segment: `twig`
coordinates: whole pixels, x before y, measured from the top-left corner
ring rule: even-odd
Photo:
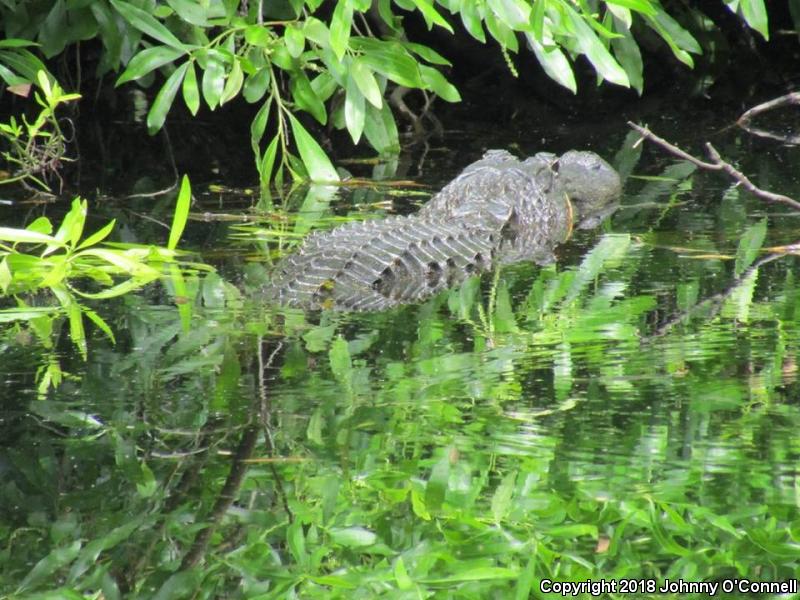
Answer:
[[[738,125],[746,128],[747,123],[755,116],[781,106],[790,105],[795,105],[800,104],[800,92],[793,92],[760,104],[749,109],[741,115],[737,121]]]
[[[763,190],[751,182],[743,173],[721,158],[720,154],[710,143],[706,143],[706,150],[712,162],[706,162],[691,155],[653,133],[647,128],[628,121],[628,125],[641,134],[643,138],[648,139],[665,149],[672,154],[690,162],[701,168],[708,170],[725,172],[735,181],[749,192],[767,202],[780,203],[790,206],[796,210],[800,210],[800,202],[784,195]]]
[[[766,130],[755,127],[750,124],[751,119],[756,116],[776,108],[788,105],[795,105],[800,104],[800,92],[794,92],[763,103],[751,108],[741,115],[735,124],[749,133],[761,137],[776,140],[788,145],[796,145],[800,144],[800,135],[780,133]]]

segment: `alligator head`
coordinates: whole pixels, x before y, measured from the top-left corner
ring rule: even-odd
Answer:
[[[622,185],[620,177],[616,170],[597,154],[589,151],[569,151],[559,157],[553,165],[553,170],[557,172],[557,176],[572,204],[575,212],[575,222],[582,228],[590,228],[595,226],[606,216],[615,210],[617,201],[622,193]]]

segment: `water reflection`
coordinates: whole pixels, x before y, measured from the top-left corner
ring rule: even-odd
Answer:
[[[629,181],[636,202],[597,231],[579,233],[549,266],[520,265],[465,282],[421,304],[356,315],[284,310],[254,300],[264,265],[226,263],[227,271],[248,273],[240,289],[221,277],[189,277],[180,304],[170,287],[96,307],[113,326],[117,342],[91,335],[85,363],[64,333],[50,348],[25,342],[25,326],[3,330],[0,515],[2,593],[17,594],[68,587],[118,597],[180,596],[178,589],[202,589],[206,597],[243,596],[374,597],[403,588],[477,597],[508,596],[524,572],[534,577],[677,576],[706,580],[738,572],[732,564],[777,580],[795,575],[800,408],[796,361],[800,325],[793,256],[766,261],[759,248],[786,242],[786,234],[761,227],[743,198],[719,204],[724,184],[673,167],[673,181],[657,188]],[[57,390],[39,393],[31,360],[42,366],[54,359],[68,376]]]

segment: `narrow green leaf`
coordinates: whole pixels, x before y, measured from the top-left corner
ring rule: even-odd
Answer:
[[[444,66],[451,66],[451,62],[449,61],[440,54],[427,46],[411,42],[407,42],[403,41],[403,46],[419,56],[429,63]]]
[[[276,134],[267,148],[260,163],[258,168],[262,187],[267,187],[271,179],[279,141],[280,139],[280,134]]]
[[[767,220],[765,218],[748,227],[740,239],[738,246],[736,255],[734,272],[736,277],[740,277],[745,270],[750,267],[755,260],[764,242],[767,230]]]
[[[489,566],[481,567],[471,568],[455,575],[442,578],[428,578],[421,580],[422,583],[435,584],[439,585],[451,583],[499,579],[516,579],[519,575],[519,570],[500,567],[494,567]]]
[[[615,5],[636,11],[644,15],[653,16],[655,15],[657,11],[653,4],[650,0],[606,0],[606,3],[610,5]]]
[[[395,120],[388,103],[384,103],[380,111],[371,105],[366,105],[366,114],[364,130],[364,134],[372,147],[382,154],[386,154],[399,152],[400,147],[399,142],[399,136]]]
[[[401,44],[394,42],[385,42],[364,38],[355,38],[350,42],[364,52],[360,58],[363,63],[373,71],[381,74],[398,84],[414,88],[421,88],[423,85],[417,61],[405,50]]]
[[[347,129],[350,134],[354,144],[358,144],[364,129],[365,123],[365,99],[357,84],[352,76],[348,76],[346,90],[346,95],[344,108],[345,122]],[[354,73],[351,71],[350,75]]]
[[[477,10],[477,6],[475,2],[466,1],[461,4],[460,14],[463,25],[470,35],[482,43],[486,42],[485,34],[483,29],[482,20],[479,15]],[[536,1],[535,6],[543,6],[544,2]]]
[[[337,381],[344,385],[348,384],[352,376],[352,362],[348,347],[347,341],[339,335],[333,342],[329,351],[329,358],[331,369]]]
[[[185,45],[168,29],[160,22],[148,12],[121,0],[109,0],[115,9],[121,14],[124,19],[130,23],[137,29],[145,33],[167,45],[187,52],[189,48]]]
[[[53,244],[63,248],[64,243],[49,235],[34,231],[29,231],[22,229],[9,228],[5,227],[0,227],[0,240],[15,243],[33,243],[38,244],[42,243]]]
[[[430,477],[427,483],[424,498],[426,508],[430,511],[437,511],[441,509],[445,499],[450,473],[450,461],[446,451],[433,466]]]
[[[172,105],[175,97],[190,63],[189,61],[177,68],[167,80],[157,95],[147,116],[147,124],[149,133],[153,134],[161,128]]]
[[[740,0],[740,6],[744,19],[750,27],[756,30],[763,36],[765,40],[769,40],[768,14],[763,0]]]
[[[251,145],[256,156],[260,155],[259,145],[264,133],[270,114],[272,103],[271,98],[268,98],[261,107],[252,121],[250,130],[251,136]]]
[[[531,15],[531,5],[521,0],[488,0],[488,5],[498,18],[510,28],[519,31],[528,29]]]
[[[380,109],[383,103],[383,97],[379,86],[372,71],[363,61],[358,58],[354,58],[351,64],[351,67],[348,73],[348,86],[351,79],[358,88],[363,96],[367,100],[376,108]]]
[[[506,516],[510,507],[516,482],[517,472],[513,471],[505,476],[496,490],[492,498],[491,505],[492,514],[496,522],[500,523]]]
[[[439,97],[448,102],[458,102],[462,99],[457,89],[451,84],[447,80],[441,72],[434,68],[421,65],[419,67],[421,76],[426,88],[436,93]]]
[[[555,81],[568,89],[574,93],[577,93],[577,86],[573,70],[569,62],[563,52],[557,47],[547,50],[537,40],[532,34],[526,34],[527,39],[537,58],[546,73]]]
[[[158,68],[175,60],[186,53],[182,50],[167,46],[157,46],[143,50],[134,56],[128,64],[125,70],[115,83],[118,86],[126,82],[138,79],[144,76]]]
[[[79,554],[81,547],[81,541],[74,541],[69,546],[54,549],[46,556],[37,562],[21,583],[17,591],[21,593],[38,585],[48,579],[55,576],[56,572],[73,561]]]
[[[445,29],[450,33],[453,34],[454,32],[451,26],[439,12],[434,8],[433,3],[429,0],[411,0],[416,7],[422,13],[429,31],[434,23]]]
[[[319,145],[302,125],[291,113],[287,113],[291,126],[299,153],[312,181],[323,182],[339,181],[339,176],[325,153]]]
[[[173,220],[170,229],[170,233],[167,248],[171,250],[175,250],[187,223],[191,202],[191,186],[187,175],[183,175],[180,190],[177,199]]]
[[[239,60],[235,57],[234,62],[219,100],[220,107],[237,96],[242,87],[244,79],[243,71]]]
[[[86,309],[85,312],[86,316],[108,337],[110,341],[114,344],[116,343],[115,338],[113,332],[107,323],[94,311]]]
[[[225,86],[225,69],[222,60],[214,54],[209,54],[202,80],[202,89],[203,95],[210,109],[214,110],[219,103],[221,97]]]
[[[402,556],[398,556],[394,563],[393,572],[396,581],[400,590],[409,590],[413,588],[413,581],[409,576],[403,560]]]
[[[95,245],[107,237],[113,229],[115,223],[115,219],[113,219],[102,228],[87,238],[77,246],[76,250],[80,250]]]
[[[327,112],[323,103],[316,95],[307,76],[304,71],[299,70],[292,73],[290,84],[292,95],[298,107],[310,113],[320,124],[325,125],[327,122]]]
[[[566,4],[565,9],[576,33],[576,42],[581,51],[590,61],[599,75],[610,82],[626,87],[631,87],[626,73],[609,52],[605,46],[598,38],[596,34],[589,25],[585,22],[584,18]]]
[[[337,4],[332,16],[330,28],[330,45],[338,60],[342,60],[347,49],[351,31],[353,12],[349,0],[338,0]]]
[[[198,113],[200,105],[200,94],[198,86],[195,67],[193,61],[188,61],[188,66],[186,74],[183,81],[182,93],[185,104],[193,116]]]
[[[632,87],[641,95],[643,91],[644,80],[643,79],[643,63],[639,47],[630,31],[626,28],[624,23],[614,16],[614,20],[615,30],[623,36],[621,37],[612,39],[611,44],[614,54],[618,61],[625,71]]]

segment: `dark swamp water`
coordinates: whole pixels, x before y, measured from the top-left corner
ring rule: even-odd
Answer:
[[[502,598],[563,597],[557,585],[604,580],[606,588],[583,588],[583,596],[660,598],[749,597],[745,581],[792,583],[800,574],[800,413],[798,379],[800,300],[796,257],[773,249],[800,240],[800,219],[785,209],[758,202],[719,174],[700,172],[629,133],[624,121],[640,115],[608,112],[590,125],[576,117],[492,115],[467,127],[457,114],[445,121],[446,135],[406,152],[397,164],[341,164],[359,176],[411,180],[419,184],[303,190],[288,197],[289,216],[257,205],[252,196],[209,186],[213,168],[192,177],[197,201],[183,244],[217,272],[187,275],[180,290],[170,278],[120,299],[90,304],[113,329],[115,341],[91,326],[85,360],[75,348],[63,318],[54,320],[48,344],[24,322],[3,322],[0,334],[0,597],[90,598]],[[523,156],[541,150],[592,149],[611,160],[627,178],[621,208],[596,230],[577,232],[548,267],[520,264],[469,281],[424,303],[373,314],[309,313],[263,305],[255,290],[268,277],[270,260],[289,250],[312,228],[333,226],[346,219],[412,211],[488,147],[508,148]],[[727,127],[740,112],[705,109],[667,113],[644,111],[653,130],[697,153],[707,139],[763,188],[800,197],[799,150]],[[138,215],[168,216],[172,197],[97,203],[101,216],[116,216],[124,239],[162,243],[166,232]],[[145,176],[133,166],[117,176],[104,172],[100,186],[137,188]],[[55,362],[65,374],[60,386],[40,395],[36,374]],[[760,597],[800,597],[789,587],[764,593]],[[33,206],[27,217],[59,210]]]

